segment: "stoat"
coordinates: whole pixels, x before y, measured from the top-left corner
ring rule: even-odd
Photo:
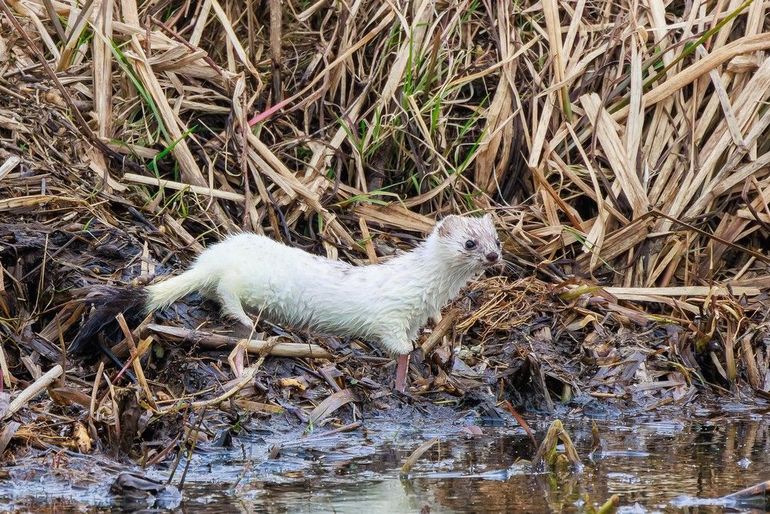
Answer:
[[[500,260],[500,245],[491,216],[477,218],[451,215],[438,222],[428,237],[414,249],[380,264],[358,266],[317,256],[279,243],[267,237],[250,233],[243,233],[229,237],[202,252],[191,267],[181,274],[144,288],[144,305],[147,312],[166,307],[187,294],[197,292],[220,303],[223,313],[251,328],[253,322],[246,310],[273,322],[343,337],[356,337],[379,344],[390,354],[398,356],[396,388],[404,391],[408,359],[419,331],[430,318],[437,320],[443,307],[474,277]],[[76,338],[72,347],[83,345]]]

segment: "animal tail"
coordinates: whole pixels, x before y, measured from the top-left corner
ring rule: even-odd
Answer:
[[[195,291],[205,290],[216,281],[217,277],[209,270],[207,271],[198,266],[194,266],[181,274],[155,284],[146,287],[146,301],[145,308],[147,313],[167,307],[180,298]]]
[[[139,323],[149,312],[166,307],[178,299],[194,291],[206,290],[217,278],[216,273],[206,272],[195,266],[185,272],[163,281],[146,287],[120,287],[102,286],[95,288],[85,299],[85,303],[94,305],[87,319],[83,324],[67,350],[72,354],[82,353],[88,350],[101,332],[109,341],[120,336],[121,331],[114,318],[122,312],[129,324]]]
[[[98,286],[84,299],[84,303],[94,306],[86,321],[82,324],[80,329],[68,348],[69,353],[74,354],[83,353],[92,348],[94,342],[100,333],[104,335],[107,340],[115,340],[122,333],[115,319],[118,314],[123,314],[128,323],[132,325],[140,321],[144,316],[144,309],[146,302],[146,292],[144,288],[132,287],[121,288],[112,286]]]

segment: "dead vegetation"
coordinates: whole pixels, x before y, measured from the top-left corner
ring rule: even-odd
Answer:
[[[304,335],[265,332],[249,350],[254,355],[200,352],[188,345],[168,346],[174,338],[195,339],[201,347],[243,344],[222,336],[213,306],[192,301],[166,314],[165,329],[148,320],[107,333],[130,368],[120,372],[98,362],[67,359],[65,350],[87,312],[82,300],[97,287],[136,284],[181,267],[208,243],[243,228],[313,251],[357,262],[374,262],[398,246],[406,248],[440,216],[454,212],[493,212],[503,236],[510,268],[477,284],[459,301],[440,337],[420,341],[427,355],[410,370],[415,395],[458,399],[475,392],[527,406],[553,407],[562,400],[587,409],[597,398],[644,410],[693,399],[697,390],[766,397],[770,388],[766,313],[770,230],[770,57],[770,2],[558,2],[420,1],[110,1],[9,0],[0,2],[0,338],[1,400],[18,399],[24,390],[40,393],[12,410],[0,400],[0,417],[13,417],[0,434],[0,452],[13,438],[89,452],[93,441],[132,453],[145,464],[172,456],[181,442],[214,436],[202,419],[216,409],[229,422],[243,414],[269,415],[285,411],[314,426],[339,416],[355,426],[360,406],[387,408],[389,362],[361,344],[319,339],[312,348]],[[314,349],[288,358],[273,358],[280,343]],[[63,372],[53,384],[37,382],[58,365]]]

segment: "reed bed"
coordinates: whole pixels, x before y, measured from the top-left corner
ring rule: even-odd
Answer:
[[[55,359],[80,324],[87,287],[143,280],[189,260],[208,243],[238,230],[250,230],[333,257],[369,263],[395,244],[407,246],[445,214],[493,212],[503,236],[509,267],[503,276],[478,283],[479,305],[468,305],[456,329],[473,335],[539,342],[541,346],[468,351],[467,359],[489,359],[500,369],[515,364],[536,378],[545,405],[587,390],[596,398],[646,397],[649,405],[693,398],[693,384],[711,384],[714,391],[752,390],[762,397],[770,390],[766,306],[769,285],[770,187],[770,1],[691,2],[575,0],[571,1],[268,1],[4,0],[0,4],[0,208],[3,221],[2,329],[10,342],[0,354],[6,388],[23,363],[34,379],[36,362],[22,361],[30,352]],[[512,395],[513,378],[497,394]]]

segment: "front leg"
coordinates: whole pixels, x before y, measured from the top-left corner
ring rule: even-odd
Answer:
[[[381,338],[381,342],[385,349],[392,354],[397,355],[397,362],[395,384],[395,389],[400,392],[405,393],[409,360],[409,355],[413,348],[412,344],[405,332],[398,332]]]
[[[398,355],[397,362],[395,384],[395,389],[399,392],[404,393],[406,389],[407,374],[408,370],[409,360],[410,354],[407,354]]]

